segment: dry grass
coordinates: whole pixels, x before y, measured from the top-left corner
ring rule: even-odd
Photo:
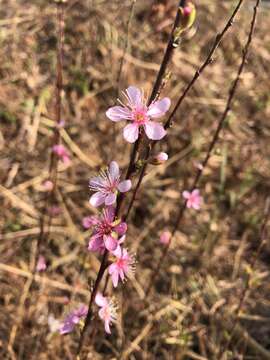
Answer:
[[[249,267],[258,246],[260,227],[263,221],[265,202],[270,190],[269,63],[270,57],[269,8],[261,6],[251,51],[233,107],[221,137],[200,184],[205,204],[200,212],[187,211],[157,282],[148,298],[144,300],[144,291],[151,280],[151,273],[162,252],[157,238],[161,230],[170,226],[179,206],[179,192],[190,184],[195,174],[194,163],[202,159],[217,121],[224,108],[229,87],[236,73],[252,12],[252,1],[246,1],[235,23],[217,52],[214,60],[187,98],[168,137],[159,147],[171,156],[167,164],[158,168],[150,168],[131,215],[127,241],[128,247],[138,253],[136,280],[128,282],[116,292],[119,304],[119,321],[111,336],[106,338],[100,320],[95,321],[95,337],[86,359],[219,359],[223,351],[222,359],[270,359],[270,309],[269,266],[270,246],[268,238],[254,269]],[[46,255],[50,265],[46,273],[32,276],[31,270],[39,228],[39,218],[45,195],[42,185],[47,176],[54,116],[56,57],[56,13],[54,4],[44,0],[28,1],[1,1],[0,15],[0,146],[1,252],[0,275],[0,359],[73,359],[79,332],[64,337],[49,331],[48,314],[60,320],[68,310],[79,303],[88,301],[89,279],[94,280],[100,260],[86,251],[88,233],[81,227],[81,218],[93,211],[88,204],[88,179],[104,164],[116,158],[123,168],[129,163],[129,149],[122,139],[122,125],[113,126],[104,115],[106,109],[115,102],[117,74],[126,37],[126,27],[131,1],[68,0],[65,18],[63,116],[67,126],[61,132],[62,139],[72,154],[71,165],[59,167],[59,189],[58,204],[63,212],[53,220]],[[130,40],[120,83],[121,89],[130,84],[143,86],[149,94],[155,77],[174,15],[176,0],[144,1],[137,0],[130,30]],[[197,5],[198,15],[195,27],[186,34],[173,59],[170,78],[164,91],[174,102],[205,57],[213,39],[231,13],[235,1],[221,1],[202,0]],[[251,279],[249,289],[230,343],[226,348],[248,272]]]

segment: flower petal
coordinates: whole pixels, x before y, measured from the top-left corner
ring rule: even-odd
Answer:
[[[111,275],[112,280],[114,288],[115,287],[117,287],[119,278],[119,274],[117,269],[116,271],[114,271]]]
[[[103,307],[108,305],[108,301],[107,301],[106,297],[104,297],[99,291],[96,295],[95,300],[96,304],[100,307]]]
[[[111,334],[110,327],[110,321],[109,320],[105,320],[104,322],[105,326],[105,332],[109,334]]]
[[[102,188],[106,186],[106,182],[102,177],[98,176],[94,177],[89,181],[89,186],[93,188],[100,189],[98,188]]]
[[[109,223],[112,223],[114,220],[115,212],[115,208],[113,206],[109,206],[103,210],[103,214],[104,214],[103,216],[105,221]]]
[[[159,140],[163,138],[166,134],[166,132],[162,125],[156,122],[150,121],[148,121],[148,122],[144,124],[144,127],[147,137],[152,140]]]
[[[125,180],[121,182],[120,182],[118,186],[118,190],[121,192],[125,192],[129,191],[132,185],[131,180]]]
[[[98,233],[97,235],[93,235],[90,239],[88,246],[88,250],[93,252],[98,251],[102,251],[104,247],[103,240],[103,239]]]
[[[127,224],[125,222],[121,222],[121,223],[117,225],[114,227],[114,231],[116,231],[119,236],[121,236],[125,234],[127,230]]]
[[[123,120],[130,120],[131,118],[131,111],[127,108],[120,106],[116,106],[109,108],[106,112],[106,116],[111,120],[115,122],[117,122]]]
[[[115,193],[110,193],[110,194],[106,196],[105,201],[105,205],[108,206],[113,205],[116,201],[116,197],[117,197]]]
[[[130,143],[133,143],[138,139],[139,131],[138,127],[139,128],[137,124],[131,123],[133,124],[126,125],[123,131],[123,135],[126,141]]]
[[[132,86],[130,86],[126,89],[127,97],[128,95],[129,104],[131,107],[135,107],[139,105],[142,105],[142,95],[141,90],[136,87]]]
[[[190,197],[190,192],[185,190],[185,192],[184,190],[182,194],[185,199],[189,199]]]
[[[119,167],[117,162],[116,161],[112,161],[109,166],[109,171],[110,177],[113,181],[114,180],[118,179],[119,175]]]
[[[117,248],[118,244],[117,240],[113,237],[109,235],[104,235],[103,238],[104,243],[107,250],[111,252],[112,251],[113,251]]]
[[[147,113],[147,115],[153,118],[157,118],[161,117],[167,112],[170,107],[171,103],[170,99],[167,97],[152,103],[149,107]]]
[[[100,192],[97,192],[95,193],[91,196],[89,201],[92,206],[97,207],[103,204],[105,200],[106,195],[104,195],[104,194]]]

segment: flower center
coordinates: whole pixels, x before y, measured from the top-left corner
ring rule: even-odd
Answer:
[[[135,110],[133,113],[133,119],[138,125],[142,125],[146,123],[144,122],[147,122],[148,118],[144,109],[140,109],[142,110]]]

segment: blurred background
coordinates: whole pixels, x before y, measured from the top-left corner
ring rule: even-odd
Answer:
[[[64,25],[62,115],[65,125],[61,130],[61,140],[71,154],[70,164],[59,163],[57,199],[51,208],[52,222],[47,246],[44,253],[48,268],[32,282],[31,273],[36,243],[40,230],[40,218],[46,196],[45,182],[48,175],[55,115],[55,99],[57,28],[56,2],[43,0],[0,0],[0,160],[0,359],[73,359],[79,336],[78,330],[67,336],[59,335],[56,328],[67,312],[80,303],[88,303],[89,290],[99,268],[99,257],[86,251],[90,232],[82,228],[82,218],[94,212],[89,203],[88,179],[112,160],[117,160],[123,170],[127,167],[131,147],[122,138],[123,124],[112,123],[105,117],[105,111],[115,104],[118,92],[132,85],[144,88],[145,93],[149,94],[157,73],[174,19],[178,0],[135,1],[128,32],[127,27],[133,1],[69,0],[65,3]],[[163,165],[149,168],[131,214],[126,243],[130,251],[137,254],[136,278],[117,288],[119,320],[111,336],[105,336],[102,323],[96,318],[86,359],[270,359],[270,295],[269,278],[270,244],[268,238],[260,254],[256,257],[269,189],[270,131],[269,119],[270,109],[269,77],[270,43],[270,9],[267,1],[261,2],[254,36],[248,59],[233,105],[220,138],[199,185],[204,201],[201,211],[188,210],[185,214],[162,269],[147,299],[143,295],[163,250],[159,240],[160,231],[170,228],[181,203],[179,194],[191,185],[196,173],[196,164],[203,160],[212,134],[225,107],[229,88],[237,72],[252,15],[254,1],[245,1],[235,21],[215,54],[213,63],[208,66],[185,100],[175,119],[174,126],[156,149],[168,152],[169,160]],[[171,98],[173,105],[208,53],[217,33],[223,28],[238,1],[232,0],[222,1],[196,0],[197,18],[192,28],[185,32],[169,66],[170,75],[162,94]],[[239,316],[234,318],[248,278],[249,285]],[[128,44],[119,80],[119,69],[128,34]]]

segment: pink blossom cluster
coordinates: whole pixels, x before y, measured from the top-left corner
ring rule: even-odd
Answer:
[[[108,261],[106,270],[111,278],[114,289],[119,285],[119,281],[123,282],[134,275],[136,262],[135,256],[129,253],[128,249],[124,247],[124,244],[127,232],[127,224],[117,214],[116,207],[118,196],[128,192],[132,186],[131,180],[127,178],[122,179],[118,163],[112,160],[109,165],[90,180],[89,187],[92,193],[89,202],[94,208],[98,208],[102,207],[98,215],[90,215],[83,218],[82,224],[85,229],[90,230],[90,236],[88,244],[88,251],[104,254],[108,255]],[[116,122],[124,120],[129,122],[124,128],[123,133],[124,139],[131,144],[138,140],[139,136],[144,134],[151,140],[157,141],[161,139],[166,135],[166,131],[161,123],[153,121],[164,116],[169,109],[171,103],[170,99],[166,97],[160,100],[156,100],[148,105],[141,90],[133,86],[129,86],[123,94],[125,101],[108,109],[106,115],[111,121]],[[98,314],[100,318],[104,323],[106,333],[111,334],[110,325],[116,321],[117,317],[115,302],[110,298],[98,292],[95,297],[95,303],[100,308]],[[81,306],[80,308],[70,313],[66,318],[60,329],[60,333],[64,334],[72,331],[76,324],[80,323],[86,316],[87,312],[85,306]],[[199,190],[196,189],[191,192],[184,191],[183,196],[186,200],[186,204],[188,208],[200,209],[201,199],[199,194]],[[149,163],[153,165],[160,165],[165,163],[168,159],[168,155],[164,152],[160,152],[149,159]],[[172,234],[168,231],[163,231],[160,236],[160,243],[166,246],[170,245]],[[65,162],[67,161],[67,154],[64,148],[60,145],[52,150]]]

